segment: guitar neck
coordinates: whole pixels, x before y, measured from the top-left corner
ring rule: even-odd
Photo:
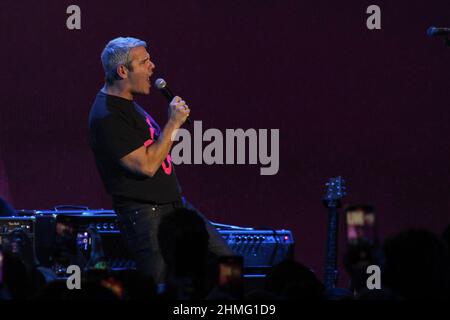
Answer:
[[[332,206],[328,207],[328,224],[327,243],[327,247],[325,267],[325,278],[324,283],[326,289],[331,289],[336,287],[338,279],[337,258],[337,251],[338,229],[338,218],[337,205]]]

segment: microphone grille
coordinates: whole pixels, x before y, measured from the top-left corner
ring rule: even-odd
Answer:
[[[159,78],[155,80],[155,85],[157,88],[158,89],[163,89],[165,88],[167,84],[165,80],[161,78]]]

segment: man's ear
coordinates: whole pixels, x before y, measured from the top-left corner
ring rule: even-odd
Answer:
[[[128,71],[127,67],[121,64],[119,66],[118,64],[116,71],[119,77],[123,79],[127,79],[128,77]]]

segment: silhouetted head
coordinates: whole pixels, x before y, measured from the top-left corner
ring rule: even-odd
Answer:
[[[0,216],[10,216],[14,215],[16,211],[7,201],[0,197]]]
[[[447,248],[445,243],[440,237],[433,233],[425,230],[406,230],[386,240],[383,247],[385,258],[385,269],[382,275],[383,284],[392,290],[398,296],[408,299],[435,298],[444,297],[447,293],[449,281],[449,260]]]
[[[2,251],[3,259],[3,281],[13,300],[19,299],[20,300],[29,298],[32,289],[31,280],[25,265],[20,258],[11,252],[7,251]]]
[[[446,228],[443,233],[443,238],[446,243],[447,247],[448,250],[449,248],[449,254],[450,252],[450,223]]]
[[[273,267],[272,271],[267,275],[266,282],[266,290],[282,298],[289,299],[323,299],[324,287],[311,270],[305,266],[297,262],[289,260],[286,260]]]

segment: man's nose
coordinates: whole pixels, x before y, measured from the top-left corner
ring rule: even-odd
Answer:
[[[152,72],[155,68],[155,64],[152,62],[150,62],[150,69]]]

